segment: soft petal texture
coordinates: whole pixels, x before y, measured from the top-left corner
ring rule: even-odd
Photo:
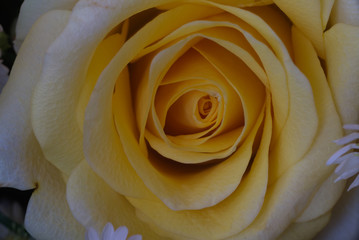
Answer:
[[[139,51],[142,48],[157,37],[160,36],[171,27],[171,29],[176,25],[171,25],[166,28],[158,28],[157,25],[162,18],[169,15],[165,14],[163,16],[147,25],[137,34],[125,43],[123,47],[102,74],[90,100],[86,113],[85,124],[85,129],[89,129],[89,131],[84,131],[86,143],[91,144],[97,143],[96,146],[89,148],[88,157],[93,158],[99,154],[114,153],[119,152],[120,147],[110,146],[114,143],[119,142],[113,134],[116,130],[112,124],[112,118],[111,95],[115,82],[118,78],[119,73],[124,67]],[[205,192],[212,195],[211,197],[201,194],[191,195],[192,191],[188,188],[172,175],[160,173],[152,170],[154,167],[149,164],[147,156],[141,150],[138,145],[135,127],[133,126],[134,120],[130,113],[131,109],[129,97],[124,93],[119,95],[123,100],[117,102],[121,104],[118,108],[125,113],[119,120],[123,122],[117,125],[118,131],[126,154],[137,174],[141,177],[148,188],[174,209],[199,208],[210,205],[222,198],[231,191],[233,191],[234,183],[227,187],[230,191],[225,191],[219,197],[211,191],[212,188],[221,191],[216,185],[211,185],[205,184],[205,181],[197,181],[201,174],[191,178],[183,178],[183,181],[193,182],[197,187],[199,193]],[[173,10],[177,15],[186,10],[195,13],[191,15],[187,14],[186,16],[193,17],[209,14],[212,11],[200,6],[195,8],[192,6],[185,6]],[[184,20],[184,18],[176,18],[175,15],[171,17],[179,22]],[[227,163],[223,167],[232,171]],[[228,179],[230,176],[222,174],[220,176]],[[148,32],[152,33],[147,39],[142,36],[147,36]],[[125,78],[121,80],[125,87]],[[201,202],[196,198],[201,197]],[[99,140],[100,136],[104,140]],[[217,166],[222,168],[222,164]],[[216,171],[212,171],[214,175]],[[206,176],[204,172],[202,176]]]
[[[132,236],[131,236],[127,239],[130,240],[142,240],[142,235],[134,235]]]
[[[236,234],[247,227],[260,211],[267,185],[268,151],[271,134],[271,123],[270,104],[266,104],[266,117],[264,121],[263,139],[254,160],[249,173],[243,180],[235,192],[230,195],[226,199],[214,206],[196,211],[173,211],[169,209],[160,201],[148,201],[140,199],[127,198],[136,208],[138,217],[146,222],[160,233],[166,236],[172,237],[176,239],[204,239],[222,239]],[[269,103],[269,98],[266,102]]]
[[[17,155],[16,164],[23,163],[22,157],[30,157],[30,163],[21,166],[32,170],[30,174],[19,168],[19,177],[5,173],[4,182],[25,189],[38,186],[30,202],[27,217],[27,227],[40,240],[54,234],[59,239],[71,238],[62,228],[54,229],[58,225],[64,226],[76,238],[83,234],[82,226],[95,228],[100,232],[107,222],[129,226],[130,234],[139,233],[150,239],[164,239],[159,235],[183,239],[304,239],[313,237],[328,221],[331,209],[343,190],[344,182],[333,184],[333,167],[326,167],[325,162],[338,147],[330,141],[342,136],[340,120],[337,116],[340,101],[358,101],[356,96],[347,97],[345,85],[336,98],[336,108],[321,64],[327,56],[331,61],[327,67],[336,68],[345,56],[341,51],[345,48],[351,55],[349,60],[359,59],[352,42],[359,36],[332,28],[322,40],[334,0],[309,1],[299,0],[294,3],[278,0],[279,6],[294,23],[293,29],[283,14],[271,6],[249,11],[234,6],[266,5],[272,1],[237,1],[217,0],[183,4],[170,0],[150,1],[80,0],[71,13],[58,10],[48,21],[54,29],[42,28],[55,37],[34,42],[35,50],[39,52],[40,61],[24,60],[35,63],[35,71],[30,74],[30,84],[20,81],[4,90],[14,93],[13,87],[22,89],[25,105],[8,103],[19,99],[8,92],[4,98],[11,107],[26,106],[18,123],[25,125],[21,131],[3,130],[7,135],[6,142],[0,142],[0,150],[12,158]],[[223,120],[206,132],[193,134],[189,137],[203,135],[202,139],[187,140],[182,136],[167,136],[164,128],[167,109],[158,114],[155,95],[158,88],[167,91],[158,81],[168,81],[167,75],[184,56],[205,60],[216,73],[205,76],[218,82],[216,86],[203,87],[202,91],[213,91],[226,100],[217,114]],[[127,20],[131,16],[157,4],[168,11],[160,14],[136,32]],[[43,1],[38,0],[32,5],[26,5],[23,9],[32,13],[34,19],[48,8],[72,8],[73,0],[49,1],[49,6],[39,6]],[[350,64],[347,73],[327,72],[332,78],[330,85],[341,84],[342,76],[357,89],[358,70]],[[136,65],[143,69],[145,85],[136,86],[134,74]],[[211,156],[229,157],[209,165],[196,166],[194,160],[207,161]],[[8,139],[30,147],[16,153],[8,143]],[[246,86],[239,73],[249,70],[246,78],[255,80],[255,84]],[[158,153],[185,160],[185,165],[160,157]],[[0,123],[18,120],[14,110],[9,110],[12,118],[0,117]],[[115,234],[112,225],[106,225],[102,237]],[[336,38],[338,32],[351,38],[346,42]],[[349,112],[351,121],[358,110],[346,109],[344,115]],[[326,51],[324,42],[341,49]],[[9,164],[0,171],[11,172],[15,168]],[[35,134],[39,141],[41,149],[31,130],[30,113]],[[172,74],[172,82],[164,83],[169,85],[183,81],[174,78]],[[60,206],[46,216],[53,204]],[[276,18],[269,16],[275,11],[282,16]],[[15,124],[6,123],[10,130],[15,130]],[[193,50],[199,58],[185,54]],[[228,13],[214,16],[220,9]],[[147,68],[140,66],[142,62],[152,65]],[[30,105],[34,85],[39,79]],[[49,226],[48,231],[42,231],[41,226]],[[126,40],[127,27],[131,37]],[[20,79],[27,73],[19,71]],[[239,117],[241,126],[234,125]],[[229,129],[226,136],[219,134]],[[37,49],[41,43],[45,50]],[[233,102],[242,107],[236,109]],[[21,31],[26,32],[26,23]],[[72,218],[71,211],[79,224]],[[186,78],[196,76],[191,73]],[[67,202],[64,196],[66,188]]]
[[[31,130],[30,115],[31,92],[39,77],[42,66],[42,59],[46,50],[46,46],[49,46],[62,30],[68,19],[69,15],[69,11],[54,11],[46,14],[37,22],[24,43],[24,47],[20,51],[13,69],[14,73],[0,96],[2,105],[0,109],[7,111],[7,114],[1,114],[1,161],[0,175],[1,181],[5,186],[14,187],[20,189],[28,189],[35,188],[29,203],[25,219],[25,225],[29,232],[39,239],[47,239],[50,235],[57,239],[68,239],[74,236],[78,237],[83,236],[84,231],[81,225],[76,222],[71,213],[66,202],[65,193],[65,183],[63,179],[62,174],[43,157],[41,150]],[[67,231],[67,233],[57,227],[60,225],[64,226]],[[12,94],[13,89],[16,88],[18,94]],[[35,61],[33,56],[38,56]],[[32,63],[27,66],[26,62]]]
[[[294,223],[289,226],[277,239],[278,240],[308,240],[313,239],[313,238],[318,232],[321,229],[327,224],[330,218],[330,213],[327,213],[317,218],[310,221],[298,223]]]
[[[34,183],[37,176],[37,167],[41,165],[43,160],[42,153],[37,141],[33,134],[30,119],[30,112],[32,91],[39,78],[43,63],[43,58],[47,48],[61,32],[66,24],[69,16],[69,11],[54,11],[47,14],[38,21],[30,32],[24,44],[24,46],[20,51],[13,67],[11,76],[6,86],[0,96],[1,100],[0,113],[0,137],[0,159],[1,163],[0,174],[1,183],[5,186],[13,187],[24,190],[34,188]]]
[[[293,24],[297,27],[308,37],[315,47],[319,56],[323,58],[325,55],[323,33],[327,23],[329,14],[331,9],[334,2],[333,0],[324,0],[320,1],[304,0],[289,1],[283,0],[276,0],[274,1],[283,12],[292,20]]]
[[[324,181],[315,194],[312,198],[306,209],[301,214],[294,222],[303,222],[310,221],[324,214],[329,213],[332,208],[338,200],[343,192],[345,184],[344,180],[333,185],[333,183],[336,177],[335,173],[333,173]]]
[[[114,234],[114,238],[117,240],[126,240],[127,234],[128,236],[128,231],[127,227],[122,226],[120,227],[116,230]]]
[[[16,41],[22,42],[25,38],[30,30],[32,26],[40,16],[52,10],[71,10],[77,1],[78,0],[25,0],[21,7],[19,17],[17,21],[16,32]]]
[[[76,168],[71,175],[67,184],[67,199],[71,210],[75,217],[83,226],[96,228],[97,232],[102,232],[103,226],[110,221],[115,227],[122,226],[126,226],[129,230],[129,235],[136,234],[140,234],[147,237],[149,239],[159,239],[159,237],[144,223],[138,220],[135,214],[135,210],[123,196],[112,189],[99,177],[93,172],[86,162],[82,161]]]
[[[343,23],[352,25],[357,26],[359,26],[359,5],[357,0],[336,0],[334,4],[332,12],[330,17],[330,21],[331,25],[333,25],[337,23]]]
[[[333,100],[328,90],[326,78],[318,58],[311,42],[302,34],[300,30],[293,26],[292,34],[296,64],[307,77],[311,83],[314,93],[319,93],[315,98],[317,109],[321,109],[323,105],[328,104],[330,107],[333,114],[336,112],[333,109]],[[316,195],[313,197],[312,201],[307,208],[296,221],[305,221],[310,220],[319,216],[330,210],[339,198],[344,188],[344,184],[331,184],[335,174],[331,174],[333,175],[327,179],[317,191]],[[320,91],[325,85],[326,91]],[[319,115],[325,112],[318,110]],[[318,205],[316,201],[322,202],[324,203]]]
[[[359,56],[359,45],[357,44],[359,36],[359,27],[343,24],[337,24],[324,34],[327,59],[326,66],[327,64],[327,69],[328,81],[332,90],[335,102],[343,124],[350,124],[359,122],[359,74],[358,62]]]
[[[24,224],[26,228],[32,236],[36,236],[36,239],[43,240],[49,239],[49,235],[55,239],[63,240],[74,239],[82,239],[85,233],[83,226],[73,217],[73,213],[71,212],[66,200],[66,184],[63,179],[60,171],[59,171],[53,166],[48,163],[43,158],[43,162],[37,173],[36,187],[29,201],[25,217],[25,222]]]
[[[250,226],[241,233],[239,237],[254,239],[276,238],[307,206],[308,202],[313,196],[320,185],[331,173],[333,169],[325,168],[325,162],[337,147],[331,140],[342,136],[341,125],[332,100],[329,88],[325,79],[313,79],[308,75],[309,80],[312,86],[316,105],[321,106],[318,110],[319,124],[314,141],[309,149],[300,161],[286,171],[279,179],[269,186],[266,195],[266,199],[259,215]],[[313,67],[318,67],[319,61],[316,56],[312,61],[315,63]],[[312,57],[313,47],[309,47],[307,50]],[[316,74],[321,74],[320,71],[315,71]],[[283,216],[283,212],[288,213]]]
[[[353,190],[344,193],[338,202],[335,206],[332,211],[332,215],[329,223],[318,235],[314,240],[332,240],[343,239],[343,235],[347,239],[359,239],[358,223],[359,225],[359,188],[354,188]],[[349,180],[346,188],[349,186],[350,182]]]
[[[87,231],[85,235],[85,240],[100,240],[98,234],[95,229],[94,229],[90,227]]]

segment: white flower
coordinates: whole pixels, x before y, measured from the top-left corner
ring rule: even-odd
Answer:
[[[126,240],[128,233],[128,231],[127,227],[123,226],[117,228],[115,232],[112,223],[107,223],[104,228],[100,238],[99,236],[95,229],[90,227],[87,231],[85,236],[85,240]],[[142,236],[140,235],[134,235],[130,237],[127,240],[142,240]]]
[[[358,175],[349,187],[348,191],[357,186],[359,186],[359,143],[358,144],[359,136],[359,124],[347,124],[349,125],[344,125],[344,129],[350,130],[354,131],[354,132],[342,138],[335,141],[334,142],[339,145],[345,145],[332,155],[327,162],[327,165],[335,164],[339,164],[335,170],[335,172],[339,177],[334,181],[336,182],[340,180],[347,179],[357,174]]]

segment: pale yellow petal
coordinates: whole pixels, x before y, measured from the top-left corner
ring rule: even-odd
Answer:
[[[149,189],[167,205],[174,209],[198,209],[207,206],[211,206],[222,200],[232,192],[239,183],[247,160],[249,159],[252,148],[252,143],[262,118],[258,118],[257,125],[251,132],[246,141],[238,151],[229,160],[216,165],[207,167],[206,170],[201,171],[201,166],[199,169],[191,166],[175,166],[170,162],[159,158],[153,155],[152,150],[147,154],[141,151],[137,138],[133,120],[131,114],[121,114],[116,123],[124,150],[130,162]],[[129,112],[128,109],[129,96],[119,91],[118,108],[125,113]],[[101,131],[108,130],[104,126]],[[123,91],[127,91],[123,87]],[[93,137],[98,137],[98,134]],[[233,173],[235,170],[237,174]]]
[[[15,187],[19,189],[28,189],[34,187],[34,179],[37,175],[31,170],[42,163],[38,159],[42,154],[40,147],[33,133],[30,119],[31,113],[31,103],[32,91],[36,84],[40,76],[43,63],[43,59],[47,48],[61,32],[66,24],[70,13],[67,11],[58,11],[50,12],[40,18],[29,33],[28,36],[18,54],[9,79],[0,96],[0,182],[2,186]]]
[[[322,26],[323,30],[326,29],[329,19],[331,15],[332,11],[333,8],[335,3],[339,1],[333,0],[320,0],[321,4],[321,10]]]
[[[54,166],[50,164],[43,159],[42,165],[38,167],[36,174],[36,187],[29,201],[25,217],[25,227],[34,238],[39,240],[56,239],[62,240],[75,239],[80,239],[84,237],[85,228],[78,222],[77,222],[69,208],[66,197],[66,185],[62,177],[61,172],[57,170]]]
[[[97,47],[95,52],[89,65],[84,85],[82,89],[77,108],[77,119],[80,130],[83,131],[83,123],[85,115],[85,110],[91,94],[99,76],[104,68],[106,67],[112,58],[120,48],[125,40],[126,36],[126,32],[121,32],[121,34],[117,33],[109,36],[102,41]]]
[[[334,184],[334,182],[337,177],[336,173],[332,173],[322,184],[316,192],[308,206],[304,211],[294,222],[303,222],[310,221],[330,211],[338,200],[342,194],[345,186],[345,181],[340,181]]]
[[[228,5],[240,7],[244,7],[261,6],[262,6],[274,3],[273,2],[272,0],[241,0],[237,1],[229,0],[214,0],[212,1]],[[158,7],[161,9],[170,9],[175,7],[178,6],[179,3],[178,3],[174,2],[176,3],[171,3],[160,6]],[[196,2],[194,1],[193,1],[191,2]]]
[[[326,227],[316,236],[315,240],[334,240],[341,239],[344,235],[349,239],[358,239],[359,205],[359,188],[355,188],[350,191],[344,192],[342,196],[338,202],[334,207],[331,212],[332,212],[330,221]],[[349,181],[346,187],[347,189],[351,183]]]
[[[176,239],[220,239],[229,237],[241,231],[249,225],[258,214],[262,205],[267,186],[268,168],[268,153],[271,135],[271,125],[272,123],[270,109],[269,98],[267,98],[263,133],[263,137],[255,158],[247,175],[243,179],[241,183],[235,191],[223,201],[214,206],[196,211],[190,211],[186,210],[180,211],[172,211],[161,202],[157,201],[149,201],[138,199],[129,198],[129,200],[138,210],[137,215],[142,219],[147,222],[155,229],[166,236],[173,237]],[[234,239],[240,239],[235,236]],[[225,164],[228,160],[222,163]]]
[[[103,158],[103,153],[109,153],[117,152],[117,146],[106,146],[106,143],[113,142],[114,135],[113,134],[116,130],[113,125],[112,110],[111,106],[113,89],[120,72],[124,69],[128,62],[143,48],[163,34],[170,28],[170,26],[158,28],[158,24],[162,24],[165,17],[172,17],[171,28],[174,20],[180,22],[185,20],[182,16],[187,16],[192,18],[205,16],[211,13],[211,10],[201,7],[196,8],[192,6],[182,6],[170,13],[180,14],[181,18],[176,15],[168,15],[165,13],[148,24],[124,44],[124,45],[105,70],[102,75],[91,97],[86,113],[85,126],[90,131],[84,131],[85,135],[85,139],[97,138],[97,143],[101,143],[96,148],[101,151],[91,152],[88,157],[95,157]],[[205,191],[209,194],[199,194],[203,201],[199,201],[196,195],[192,195],[191,189],[187,188],[178,181],[174,183],[168,179],[163,179],[164,177],[153,171],[146,155],[139,147],[138,138],[131,111],[126,111],[121,120],[125,124],[119,124],[120,129],[118,132],[127,157],[135,168],[138,175],[143,179],[145,184],[163,198],[162,200],[173,208],[181,209],[194,207],[199,208],[209,204],[214,204],[215,200],[207,195],[210,194],[218,200],[225,196],[228,192],[222,193],[218,199],[218,194],[210,192],[213,189],[207,189],[199,186],[200,191]],[[179,191],[172,191],[178,187],[171,186],[171,184],[182,185],[183,192]],[[193,11],[194,15],[183,15],[184,10],[189,11]],[[123,105],[128,105],[129,100],[124,101],[118,101]],[[195,178],[193,182],[202,183]],[[234,186],[229,186],[231,192]],[[119,109],[128,109],[125,106]],[[106,149],[105,152],[100,150]]]
[[[281,240],[308,240],[313,239],[316,235],[329,221],[330,217],[330,213],[325,213],[327,214],[322,215],[317,218],[310,221],[305,222],[301,223],[293,223],[276,239]]]
[[[158,235],[153,232],[146,224],[142,222],[136,217],[134,208],[122,195],[116,192],[106,183],[92,171],[85,161],[83,161],[76,168],[71,175],[67,184],[67,198],[72,212],[75,218],[85,227],[93,227],[99,232],[101,232],[106,223],[111,222],[116,228],[120,226],[126,226],[129,230],[129,235],[140,234],[145,238],[152,239],[160,239]],[[72,240],[77,238],[68,238]]]
[[[324,43],[323,34],[326,24],[327,19],[328,21],[328,10],[334,2],[330,0],[323,1],[301,0],[292,1],[280,0],[274,0],[275,4],[292,20],[293,24],[299,28],[310,40],[314,45],[319,56],[325,59]],[[325,9],[325,13],[323,14],[323,9]]]
[[[332,90],[337,109],[340,115],[343,124],[357,123],[359,120],[359,70],[358,66],[359,54],[359,47],[358,43],[359,39],[359,27],[342,24],[337,24],[324,33],[327,59],[327,72],[329,84]]]
[[[320,89],[322,85],[326,85],[326,77],[313,47],[309,40],[295,26],[292,31],[292,35],[295,54],[295,61],[297,65],[309,79],[312,85],[314,93]],[[340,183],[334,184],[335,177],[333,173],[322,185],[318,190],[312,201],[307,208],[296,221],[302,222],[313,219],[321,215],[330,210],[339,198],[344,188],[345,183]],[[320,113],[322,107],[326,104],[333,103],[332,97],[327,93],[324,95],[315,95],[316,105]]]
[[[77,107],[80,100],[81,110],[84,106],[83,99],[83,88],[87,87],[85,80],[90,81],[87,77],[87,72],[91,59],[97,47],[107,34],[112,28],[110,24],[114,25],[107,13],[113,12],[113,9],[100,9],[103,11],[97,11],[97,5],[92,7],[83,9],[80,7],[74,9],[70,17],[68,24],[62,33],[49,48],[46,54],[42,71],[41,77],[34,91],[32,104],[32,122],[35,134],[47,159],[62,171],[68,175],[81,159],[83,159],[82,133],[78,124],[78,111]],[[122,43],[120,39],[115,47],[117,50]],[[106,61],[110,60],[113,53],[110,53]],[[101,71],[97,69],[95,74],[99,75]],[[108,24],[107,28],[103,25]],[[81,116],[84,111],[82,109]]]
[[[78,0],[25,0],[21,7],[19,15],[17,22],[16,31],[16,41],[22,42],[25,38],[32,26],[40,16],[52,10],[71,10]]]
[[[340,23],[351,24],[349,25],[359,26],[359,2],[356,0],[336,0],[334,4],[332,12],[330,16],[330,24],[333,25]]]
[[[113,108],[113,112],[108,115],[104,115],[104,117],[108,116],[112,119],[101,119],[101,123],[107,120],[116,122],[115,123],[116,128],[109,132],[110,136],[105,136],[105,132],[101,130],[100,134],[94,135],[89,134],[89,138],[85,133],[84,146],[84,150],[89,164],[98,175],[100,176],[116,191],[127,196],[135,197],[139,197],[147,199],[152,199],[153,195],[146,187],[142,180],[135,171],[128,160],[121,143],[116,130],[120,127],[118,124],[123,116],[118,109],[122,108],[125,113],[131,117],[129,113],[133,111],[131,99],[130,81],[127,68],[119,77],[118,80],[122,84],[116,84],[114,91],[115,93],[112,100]],[[136,131],[131,125],[127,125],[132,131]],[[85,130],[92,131],[86,127],[85,127]],[[133,119],[130,120],[134,123]]]
[[[269,60],[269,56],[273,59],[278,59],[283,66],[286,72],[287,84],[289,93],[289,99],[288,110],[284,109],[282,105],[278,105],[282,107],[282,117],[286,115],[286,111],[289,111],[287,119],[282,119],[284,126],[280,129],[274,129],[280,133],[274,133],[275,141],[272,147],[271,160],[271,167],[270,182],[272,182],[288,168],[300,159],[310,146],[315,134],[318,123],[311,88],[306,78],[298,69],[291,60],[290,56],[283,43],[268,25],[261,19],[257,16],[247,11],[240,9],[219,5],[216,6],[237,16],[248,23],[260,33],[268,42],[273,49],[275,55],[265,46],[252,37],[245,34],[249,42],[254,45],[253,49],[257,52],[258,56],[266,59],[263,64],[267,63],[268,72],[271,68]],[[271,88],[273,97],[283,101],[288,95],[288,91],[283,91],[275,92],[275,88]],[[277,84],[277,79],[269,79],[269,84],[273,83]],[[286,86],[285,82],[281,87],[281,91]],[[291,136],[296,135],[295,139]]]
[[[335,109],[331,94],[318,58],[315,53],[313,46],[310,45],[310,41],[306,40],[305,48],[298,48],[297,60],[296,61],[307,75],[312,86],[316,106],[318,106],[318,110],[319,124],[315,139],[308,151],[295,165],[285,171],[283,175],[269,187],[261,213],[255,221],[243,232],[238,237],[253,239],[271,238],[275,238],[279,236],[299,214],[303,211],[310,201],[312,196],[317,190],[321,183],[333,172],[332,168],[326,166],[326,161],[338,147],[331,140],[339,138],[342,134],[341,124]],[[312,78],[313,74],[319,78]],[[336,191],[335,188],[329,191]],[[287,212],[284,216],[283,212]],[[303,52],[303,55],[299,54]]]

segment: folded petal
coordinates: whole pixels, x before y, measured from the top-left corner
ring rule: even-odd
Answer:
[[[320,1],[304,0],[289,1],[283,0],[274,0],[275,4],[277,4],[281,9],[292,21],[294,25],[304,33],[306,37],[308,37],[315,47],[317,52],[320,57],[325,58],[325,55],[323,33],[327,23],[330,10],[334,2],[333,0],[324,0]]]
[[[356,26],[359,26],[359,4],[357,0],[336,0],[334,4],[332,12],[330,17],[330,21],[331,25],[334,25],[338,23],[343,23]]]
[[[52,10],[71,10],[72,8],[78,0],[49,0],[51,1],[45,0],[26,0],[22,5],[20,11],[19,17],[17,21],[16,32],[16,41],[23,41],[30,30],[32,26],[40,16]]]
[[[97,232],[101,232],[104,226],[110,221],[116,229],[120,226],[127,226],[130,235],[136,234],[140,234],[150,239],[159,239],[158,235],[153,232],[147,225],[139,220],[135,214],[133,206],[120,194],[111,189],[100,177],[95,174],[85,161],[82,161],[76,168],[71,175],[67,184],[67,197],[70,208],[75,217],[83,226],[96,228]]]
[[[75,219],[67,203],[66,196],[66,185],[63,179],[61,172],[43,159],[42,165],[39,167],[37,172],[36,187],[29,201],[25,217],[25,227],[33,237],[40,240],[43,239],[45,240],[51,238],[62,240],[75,239],[84,239],[85,230],[81,224]]]
[[[330,213],[326,213],[326,214],[320,216],[310,221],[298,223],[293,223],[276,239],[281,240],[306,240],[313,239],[320,230],[321,229],[329,222],[330,217]]]
[[[28,189],[34,187],[34,179],[36,179],[36,168],[41,164],[42,151],[33,133],[30,117],[31,115],[31,104],[32,92],[40,77],[44,56],[48,47],[62,31],[68,20],[70,12],[57,10],[48,13],[39,19],[32,29],[19,52],[13,67],[10,78],[3,90],[0,97],[0,183],[4,186],[14,187],[20,189]]]
[[[337,24],[324,34],[327,59],[326,63],[327,67],[328,82],[332,90],[337,109],[340,115],[343,124],[359,123],[359,70],[358,66],[359,52],[359,47],[358,43],[359,35],[359,27],[343,24]]]

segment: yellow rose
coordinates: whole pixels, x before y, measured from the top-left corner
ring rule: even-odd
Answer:
[[[339,14],[343,8],[338,2],[332,13],[334,1],[304,0],[291,1],[225,0],[206,1],[142,0],[50,0],[24,1],[18,23],[18,42],[24,39],[8,82],[0,96],[0,184],[24,190],[35,188],[27,209],[25,226],[36,239],[83,239],[85,228],[92,227],[100,231],[108,221],[116,226],[126,225],[131,234],[141,234],[146,239],[307,239],[316,235],[329,221],[331,210],[343,191],[345,182],[334,183],[333,167],[326,166],[326,160],[339,148],[332,141],[342,136],[342,124],[358,122],[358,89],[359,31],[356,10],[359,4],[353,0],[351,10],[345,10],[345,19]]]

